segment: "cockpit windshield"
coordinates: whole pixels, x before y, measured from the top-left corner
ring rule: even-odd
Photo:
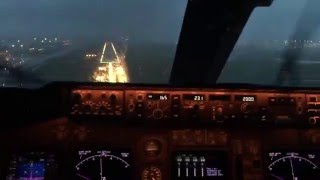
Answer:
[[[320,59],[320,12],[318,8],[320,5],[320,1],[316,0],[275,0],[270,7],[259,7],[255,9],[247,23],[223,70],[219,80],[220,83],[245,83],[266,85],[289,86],[320,86]]]
[[[157,0],[140,0],[136,1],[120,0],[36,0],[29,1],[5,0],[0,2],[0,19],[1,23],[0,34],[0,85],[4,87],[19,86],[25,87],[42,85],[54,81],[100,82],[159,83],[168,83],[172,65],[186,7],[187,1]]]

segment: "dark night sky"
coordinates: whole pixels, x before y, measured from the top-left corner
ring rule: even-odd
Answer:
[[[186,5],[187,0],[87,0],[0,0],[0,20],[1,24],[0,33],[0,37],[7,37],[54,36],[77,37],[94,37],[98,38],[115,37],[126,35],[133,38],[150,41],[176,42],[179,34]],[[241,39],[287,39],[293,32],[297,21],[307,0],[275,0],[271,8],[261,7],[255,10],[245,29]],[[320,11],[316,8],[320,6],[320,0],[309,0],[314,3],[310,8],[310,12],[319,12],[317,17],[320,18]]]
[[[16,37],[14,36],[26,37],[44,35],[48,36],[83,37],[101,37],[105,38],[106,36],[115,37],[125,35],[142,39],[154,41],[171,41],[175,42],[180,30],[187,0],[134,0],[136,1],[126,0],[0,0],[0,20],[1,24],[0,33],[0,37]]]

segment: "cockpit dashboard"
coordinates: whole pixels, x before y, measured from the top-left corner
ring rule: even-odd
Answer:
[[[126,179],[158,180],[165,179],[241,180],[302,179],[320,179],[320,89],[289,89],[238,87],[213,87],[209,88],[199,87],[181,87],[130,85],[80,85],[64,86],[51,85],[38,90],[28,90],[25,96],[35,95],[34,99],[25,97],[15,91],[6,94],[8,107],[19,101],[13,97],[19,94],[21,107],[17,109],[16,115],[9,116],[9,112],[3,111],[8,122],[18,121],[23,124],[13,128],[4,128],[1,132],[0,179],[26,180],[59,179],[99,179],[103,180]],[[50,118],[36,114],[57,114]],[[33,117],[40,120],[29,122]],[[45,94],[54,94],[48,99]],[[28,106],[23,105],[27,101]]]

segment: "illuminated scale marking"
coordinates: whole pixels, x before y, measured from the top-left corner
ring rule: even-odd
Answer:
[[[290,155],[291,156],[286,156],[278,159],[273,162],[268,166],[269,170],[272,170],[272,166],[276,165],[274,164],[276,163],[282,160],[283,160],[284,163],[285,161],[285,159],[287,159],[291,160],[292,158],[297,159],[299,159],[299,161],[304,160],[312,165],[313,165],[313,169],[319,168],[318,167],[318,166],[309,160],[305,158],[300,156]]]
[[[96,159],[94,158],[99,158],[100,168],[100,174],[101,180],[106,180],[106,177],[103,177],[103,171],[102,162],[102,158],[104,158],[111,157],[108,159],[112,160],[112,158],[114,158],[124,163],[125,164],[125,168],[126,168],[130,167],[129,163],[124,160],[123,159],[113,155],[109,154],[101,153],[103,154],[101,154],[90,156],[81,161],[75,166],[77,170],[80,170],[80,166],[85,163],[85,162],[90,160],[90,159],[94,161]],[[79,176],[84,179],[89,179],[85,177],[80,174],[76,174]]]

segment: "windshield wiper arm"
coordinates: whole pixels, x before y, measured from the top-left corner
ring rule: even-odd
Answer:
[[[308,0],[297,23],[294,33],[291,37],[287,50],[284,52],[283,57],[284,60],[281,65],[275,84],[282,86],[287,80],[290,86],[298,86],[301,82],[301,78],[299,72],[298,61],[301,55],[303,47],[298,47],[295,41],[301,41],[308,40],[317,29],[320,24],[320,18],[319,20],[320,13],[318,10],[318,0]]]

